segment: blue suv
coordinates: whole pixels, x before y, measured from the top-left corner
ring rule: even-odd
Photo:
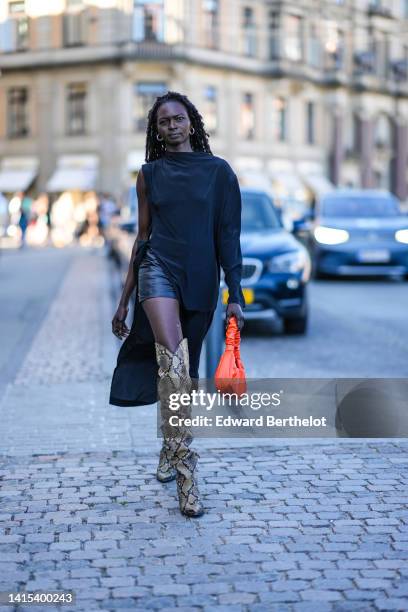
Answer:
[[[241,247],[243,262],[242,279],[241,284],[246,302],[245,320],[283,319],[285,333],[302,334],[307,331],[308,311],[306,288],[311,272],[311,262],[307,249],[290,233],[284,228],[279,211],[274,205],[272,200],[266,192],[261,190],[247,187],[241,189],[242,202]],[[227,303],[228,291],[222,279],[223,304]]]

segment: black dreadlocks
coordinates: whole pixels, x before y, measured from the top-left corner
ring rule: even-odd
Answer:
[[[148,123],[146,133],[146,162],[156,160],[164,155],[165,146],[163,141],[158,141],[156,137],[158,134],[156,122],[157,122],[157,112],[159,107],[164,103],[174,100],[182,103],[186,109],[191,123],[194,129],[194,134],[190,136],[191,146],[194,151],[202,151],[213,155],[208,141],[209,135],[205,130],[202,116],[192,102],[184,95],[174,91],[168,91],[167,93],[157,98],[152,107],[148,113]]]

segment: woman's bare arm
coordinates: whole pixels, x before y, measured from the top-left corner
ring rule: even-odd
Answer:
[[[141,243],[149,238],[151,222],[150,212],[147,198],[146,187],[142,171],[140,170],[137,177],[136,187],[138,202],[138,232],[132,250],[127,275],[118,308],[112,320],[112,330],[115,335],[120,338],[129,334],[129,330],[124,322],[127,316],[129,299],[135,287],[135,282],[133,264],[137,250]]]

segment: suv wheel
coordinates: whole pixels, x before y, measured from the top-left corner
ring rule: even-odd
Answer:
[[[289,318],[284,320],[284,330],[286,334],[302,334],[306,333],[307,329],[308,319],[307,315],[299,317],[293,318]]]

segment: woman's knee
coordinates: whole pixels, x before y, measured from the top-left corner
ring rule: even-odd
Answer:
[[[163,345],[174,353],[179,343],[183,337],[182,326],[180,320],[178,300],[170,298],[158,298],[145,299],[142,304],[150,323],[155,339],[155,341]]]

